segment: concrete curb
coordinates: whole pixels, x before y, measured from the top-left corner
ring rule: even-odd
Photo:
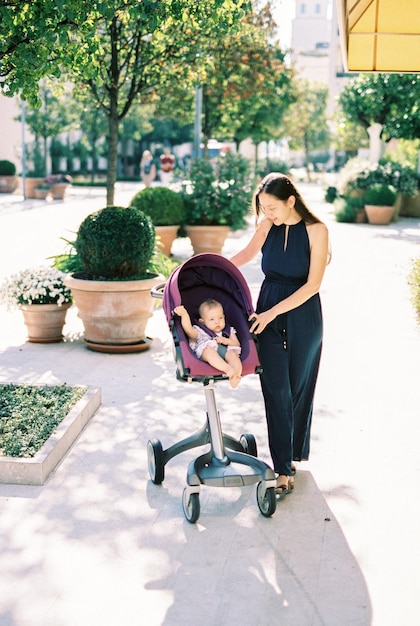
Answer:
[[[43,485],[49,476],[73,444],[101,403],[101,388],[88,388],[86,392],[64,419],[34,457],[30,458],[0,457],[0,483],[27,485]]]

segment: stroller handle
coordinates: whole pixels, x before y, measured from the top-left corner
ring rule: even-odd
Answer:
[[[158,299],[163,299],[164,291],[166,283],[160,283],[151,289],[151,296]]]

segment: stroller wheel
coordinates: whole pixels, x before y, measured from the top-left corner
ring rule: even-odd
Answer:
[[[257,501],[259,509],[263,516],[268,517],[273,515],[276,509],[276,501],[275,488],[273,487],[265,488],[265,481],[260,481],[257,486]]]
[[[252,456],[256,457],[258,456],[257,451],[257,446],[255,438],[252,434],[242,434],[239,441],[243,448],[245,453],[246,453]]]
[[[182,502],[184,514],[188,522],[194,523],[198,520],[200,513],[200,509],[199,492],[191,492],[187,486],[183,492]]]
[[[164,479],[164,460],[162,444],[159,440],[155,439],[153,440],[149,440],[147,445],[148,459],[148,465],[150,477],[154,484],[161,484]]]

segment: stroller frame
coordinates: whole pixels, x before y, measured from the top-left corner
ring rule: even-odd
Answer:
[[[155,297],[164,298],[164,306],[174,341],[175,355],[177,366],[177,378],[182,381],[191,382],[195,381],[203,383],[206,405],[206,419],[204,425],[190,436],[164,449],[159,439],[149,439],[147,446],[149,473],[153,484],[162,484],[165,474],[165,465],[174,457],[188,450],[208,444],[210,449],[190,462],[187,471],[187,485],[183,490],[182,503],[185,518],[191,523],[195,523],[200,515],[199,493],[201,484],[216,487],[241,487],[258,483],[256,493],[258,506],[263,516],[269,517],[276,511],[276,498],[275,494],[276,478],[274,472],[268,464],[257,458],[257,446],[254,436],[250,434],[243,434],[237,439],[223,432],[216,401],[215,387],[218,380],[227,380],[225,375],[210,368],[211,374],[199,372],[196,376],[185,363],[180,348],[182,328],[179,322],[172,314],[173,302],[168,303],[167,289],[175,273],[179,273],[192,266],[195,270],[203,264],[219,263],[223,259],[224,270],[231,272],[234,267],[235,279],[244,282],[239,270],[224,258],[214,254],[201,254],[194,257],[175,270],[166,284],[159,285],[151,292]],[[250,300],[248,288],[245,282],[245,300]],[[255,373],[259,373],[259,364],[255,369]]]

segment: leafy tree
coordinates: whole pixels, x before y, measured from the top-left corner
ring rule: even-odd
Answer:
[[[298,97],[297,101],[294,105],[293,110],[285,115],[284,124],[284,132],[289,138],[289,144],[292,149],[303,149],[305,154],[305,160],[309,179],[310,177],[310,153],[316,150],[327,149],[330,145],[330,132],[327,121],[326,109],[328,94],[328,87],[322,84],[311,82],[306,79],[300,79],[297,81],[298,89]]]
[[[275,24],[272,19],[268,3],[260,12],[248,14],[244,19],[241,29],[222,40],[215,41],[210,52],[210,60],[207,68],[203,86],[203,131],[204,143],[212,137],[221,138],[232,137],[238,146],[243,139],[251,137],[255,143],[275,137],[278,121],[293,99],[290,87],[293,72],[284,65],[285,55],[274,40]]]
[[[336,150],[340,150],[348,152],[356,152],[361,147],[368,147],[368,139],[365,128],[356,120],[351,120],[345,116],[339,106],[335,111],[334,118],[335,129],[334,132],[334,142]]]
[[[420,137],[420,74],[362,74],[350,81],[342,91],[339,97],[339,103],[345,117],[360,124],[366,129],[375,123],[382,124],[381,138],[384,142],[392,138],[409,139],[415,139]]]
[[[58,98],[53,93],[46,81],[42,81],[39,88],[39,96],[41,103],[41,107],[30,107],[26,109],[25,116],[26,123],[31,130],[35,139],[33,153],[33,157],[35,174],[44,176],[48,173],[47,160],[49,151],[48,144],[48,140],[53,140],[59,135],[69,129],[75,121],[74,110],[69,104],[69,98],[63,97]]]
[[[223,38],[215,38],[209,48],[200,73],[203,100],[202,105],[202,130],[204,151],[206,155],[209,138],[224,140],[229,138],[235,141],[238,149],[242,140],[251,137],[256,144],[279,136],[279,122],[286,109],[294,100],[292,83],[293,71],[285,66],[285,54],[275,41],[275,26],[268,3],[259,12],[245,14],[239,29],[234,32],[230,32]],[[172,85],[163,102],[158,103],[157,108],[163,115],[176,115],[184,120],[193,121],[193,117],[187,113],[194,110],[194,91],[190,86],[186,86],[177,82]],[[179,110],[179,101],[184,104],[183,109]]]
[[[79,128],[82,134],[77,144],[73,148],[73,156],[77,156],[80,160],[81,166],[81,171],[88,172],[87,160],[89,157],[91,161],[90,174],[93,183],[99,171],[99,158],[107,153],[106,137],[108,126],[107,119],[105,113],[92,98],[81,102],[75,99],[75,107],[78,114],[79,124]]]
[[[247,100],[241,100],[237,108],[236,117],[236,126],[233,133],[233,138],[237,145],[246,138],[250,138],[255,146],[255,165],[257,169],[258,157],[258,147],[261,142],[279,139],[284,136],[282,124],[283,117],[297,98],[292,71],[284,66],[284,53],[279,49],[274,49],[270,65],[264,82],[260,90],[255,93]]]
[[[41,77],[60,78],[63,66],[71,66],[74,58],[77,57],[79,64],[84,66],[87,73],[91,70],[88,57],[78,50],[80,38],[86,38],[86,42],[91,40],[94,47],[97,19],[110,13],[108,0],[95,0],[88,2],[81,0],[66,0],[66,2],[55,2],[51,0],[3,0],[0,7],[1,36],[0,41],[0,86],[4,94],[11,96],[20,93],[24,100],[29,100],[32,104],[39,103],[38,86]],[[76,32],[78,37],[73,37]]]
[[[228,31],[234,31],[236,23],[242,15],[244,6],[249,7],[249,3],[244,0],[162,0],[158,2],[151,0],[124,0],[98,0],[87,3],[82,0],[69,0],[65,3],[57,3],[50,0],[36,0],[32,3],[8,0],[0,12],[5,27],[4,36],[11,44],[3,42],[0,48],[0,75],[4,77],[3,91],[10,94],[22,90],[22,96],[33,97],[33,82],[46,75],[60,76],[61,66],[67,69],[69,77],[77,86],[79,92],[85,89],[91,91],[98,105],[105,113],[108,120],[108,149],[107,204],[113,204],[117,167],[118,135],[120,122],[125,118],[134,102],[153,103],[173,80],[193,81],[203,59],[207,58],[207,47],[216,37],[223,39]]]

